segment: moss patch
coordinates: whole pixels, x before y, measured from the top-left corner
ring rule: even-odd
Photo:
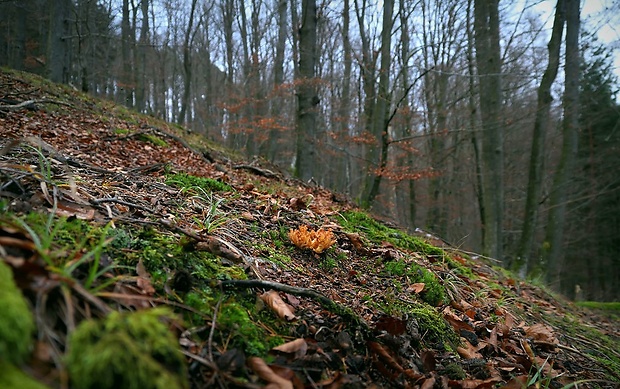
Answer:
[[[67,366],[74,388],[116,388],[123,387],[164,389],[169,388],[188,388],[185,361],[177,345],[178,341],[159,318],[171,316],[171,312],[165,307],[131,313],[111,313],[106,319],[99,321],[90,320],[81,323],[71,335],[69,340],[70,348],[67,357]]]
[[[232,191],[232,188],[227,184],[210,178],[198,177],[184,173],[178,173],[176,174],[168,174],[165,183],[168,185],[174,186],[181,189],[187,188],[198,187],[206,191]]]
[[[169,147],[169,145],[167,142],[155,135],[151,134],[144,133],[137,136],[137,139],[144,142],[150,143],[156,146],[165,147]]]
[[[248,310],[242,304],[232,301],[222,305],[221,309],[218,315],[218,324],[230,334],[227,342],[233,343],[227,348],[234,347],[242,349],[248,355],[264,356],[270,348],[278,344],[282,343],[282,339],[278,337],[269,337],[265,330],[261,327],[251,318]]]
[[[15,284],[11,268],[1,260],[0,262],[0,357],[0,361],[4,360],[15,363],[21,363],[26,359],[29,353],[32,342],[32,336],[35,329],[34,320],[26,300]]]
[[[374,244],[379,244],[385,241],[390,243],[397,247],[404,249],[422,253],[428,256],[433,256],[442,257],[446,255],[445,251],[440,248],[431,245],[416,237],[413,237],[397,229],[388,227],[374,219],[365,213],[356,211],[348,211],[343,213],[339,220],[344,229],[354,232],[363,232]]]
[[[422,300],[433,306],[437,306],[448,301],[446,293],[443,286],[434,274],[428,270],[418,265],[414,261],[406,262],[402,259],[386,262],[384,268],[385,275],[404,277],[408,284],[419,283],[425,283],[424,289],[420,294]]]
[[[48,387],[43,384],[30,377],[17,367],[10,363],[1,359],[0,360],[0,388],[14,389],[45,389]]]

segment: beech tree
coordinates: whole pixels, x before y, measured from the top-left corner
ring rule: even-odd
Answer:
[[[480,99],[480,106],[482,133],[482,165],[480,169],[482,176],[482,196],[484,207],[484,230],[483,253],[503,261],[503,205],[504,201],[503,164],[503,131],[500,116],[502,105],[500,44],[498,0],[474,0],[474,22],[476,57],[478,72]]]
[[[574,173],[574,164],[577,154],[579,123],[579,103],[580,65],[580,56],[579,41],[580,27],[579,0],[566,0],[566,59],[564,68],[565,82],[562,105],[563,109],[562,132],[562,151],[555,174],[550,196],[549,212],[545,238],[543,245],[543,259],[546,263],[546,272],[548,284],[560,291],[561,286],[560,279],[562,271],[562,253],[569,186]]]
[[[533,262],[531,258],[537,221],[542,185],[542,177],[544,157],[544,146],[545,138],[550,122],[550,113],[552,100],[551,87],[557,75],[560,61],[560,51],[565,19],[565,0],[557,0],[551,38],[548,44],[548,50],[549,58],[547,67],[542,77],[537,93],[537,104],[530,156],[527,195],[525,207],[525,215],[519,244],[516,255],[518,260],[515,267],[524,275],[531,267]]]
[[[316,0],[302,0],[301,25],[299,32],[299,71],[296,82],[297,88],[297,99],[296,150],[295,174],[306,182],[314,177],[314,165],[316,161],[315,139],[317,118],[316,108],[319,102],[314,78],[315,73],[317,46],[317,13]]]

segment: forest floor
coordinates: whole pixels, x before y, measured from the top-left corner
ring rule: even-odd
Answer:
[[[0,387],[124,387],[367,388],[390,387],[427,388],[620,387],[620,323],[617,316],[586,310],[537,286],[514,277],[490,259],[464,252],[423,231],[409,233],[385,221],[376,220],[339,194],[299,181],[258,160],[250,162],[179,127],[29,75],[4,69],[0,73],[0,264],[10,267],[19,297],[0,295]],[[13,320],[7,312],[17,311],[23,299],[29,312],[18,312]]]

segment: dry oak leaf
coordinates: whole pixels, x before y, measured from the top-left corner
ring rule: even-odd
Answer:
[[[316,231],[308,228],[308,226],[302,225],[296,230],[289,230],[289,237],[293,244],[299,248],[306,249],[310,249],[319,254],[333,245],[336,241],[333,233],[330,229],[325,230],[321,228]]]

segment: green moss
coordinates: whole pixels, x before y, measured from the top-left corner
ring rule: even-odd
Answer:
[[[132,313],[123,313],[113,312],[103,320],[90,320],[82,322],[69,337],[69,351],[67,357],[67,366],[73,388],[117,388],[121,387],[166,389],[167,388],[188,388],[185,361],[178,347],[177,340],[159,318],[172,316],[168,308],[156,308]]]
[[[444,374],[453,380],[462,380],[466,378],[466,374],[462,367],[459,364],[455,363],[448,363],[444,368],[441,373]]]
[[[423,303],[406,303],[396,297],[385,294],[382,301],[365,298],[368,302],[369,306],[393,316],[407,316],[411,318],[415,318],[418,324],[418,329],[421,336],[421,346],[437,347],[452,350],[459,344],[460,338],[446,320],[432,307]]]
[[[230,191],[233,189],[227,184],[210,178],[198,177],[184,173],[178,173],[176,174],[169,174],[165,182],[168,185],[174,186],[182,189],[186,188],[199,187],[208,192],[215,191]]]
[[[137,136],[137,139],[144,142],[150,143],[156,146],[165,147],[169,147],[168,143],[162,139],[156,136],[157,135],[143,133]]]
[[[374,244],[380,244],[385,241],[390,243],[397,247],[404,249],[422,253],[428,256],[444,257],[447,254],[441,249],[431,245],[416,237],[413,237],[397,229],[388,227],[372,218],[365,213],[356,211],[348,211],[343,213],[340,221],[344,229],[353,232],[363,232]]]
[[[574,303],[578,306],[593,309],[615,312],[620,312],[620,302],[606,302],[586,301],[582,301]]]
[[[406,277],[406,281],[411,284],[416,283],[424,283],[425,285],[424,289],[420,295],[421,299],[434,307],[449,300],[448,299],[444,287],[434,274],[428,270],[418,265],[414,262],[406,262],[402,259],[388,262],[384,264],[384,272],[389,276]]]
[[[260,327],[251,319],[247,309],[237,302],[229,302],[222,305],[218,318],[218,323],[223,331],[230,332],[229,337],[234,346],[244,350],[246,354],[250,355],[261,356],[265,355],[270,348],[269,339],[264,329]]]
[[[9,362],[0,359],[0,381],[0,388],[13,389],[45,389],[48,387],[37,381]]]
[[[35,327],[33,317],[26,300],[14,282],[12,270],[4,261],[0,261],[0,357],[0,361],[4,360],[18,364],[24,361],[29,354],[32,342],[32,337]]]
[[[431,307],[422,305],[412,306],[407,307],[407,313],[411,315],[417,319],[419,326],[419,331],[422,336],[422,341],[431,344],[441,345],[445,348],[450,349],[454,349],[459,343],[460,339],[453,329],[437,311]]]

